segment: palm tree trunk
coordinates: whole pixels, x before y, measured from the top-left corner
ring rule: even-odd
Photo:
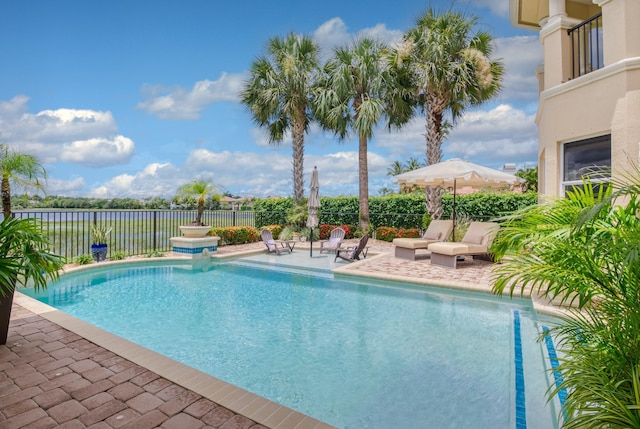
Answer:
[[[11,213],[11,206],[10,189],[10,185],[8,175],[4,174],[1,181],[0,190],[4,218],[10,217]]]
[[[431,215],[432,219],[439,219],[442,217],[443,211],[442,203],[441,188],[438,186],[435,187],[427,186],[425,190],[426,203],[427,207],[427,212]]]
[[[428,97],[426,105],[427,112],[425,130],[427,165],[433,165],[442,161],[442,126],[444,106],[444,101],[435,97]],[[427,210],[433,219],[440,219],[443,212],[441,190],[439,186],[435,187],[428,186],[425,191]]]
[[[293,154],[293,188],[294,194],[293,192],[294,203],[300,202],[304,195],[304,180],[303,176],[304,168],[304,121],[305,116],[303,114],[302,119],[295,120],[292,126]]]
[[[360,211],[359,218],[360,229],[364,232],[368,232],[370,219],[369,210],[368,179],[367,145],[367,137],[361,134],[359,137],[359,213]]]

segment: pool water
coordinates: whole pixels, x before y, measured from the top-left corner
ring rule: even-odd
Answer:
[[[43,302],[122,337],[281,404],[341,428],[557,428],[553,404],[546,404],[545,391],[550,383],[542,345],[536,341],[538,326],[530,302],[388,283],[289,273],[224,263],[126,266],[66,275],[37,297]]]

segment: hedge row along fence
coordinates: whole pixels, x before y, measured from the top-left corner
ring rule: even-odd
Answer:
[[[410,229],[423,229],[422,218],[426,210],[425,194],[409,194],[370,198],[370,223],[373,229],[383,226],[388,227]],[[456,196],[456,214],[461,219],[484,221],[489,220],[528,206],[537,204],[537,193],[527,193],[523,194],[511,193],[480,192],[472,194]],[[357,197],[320,197],[321,205],[319,216],[321,224],[336,225],[358,225],[359,201]],[[286,224],[286,215],[293,205],[292,198],[257,199],[253,208],[256,213],[256,227],[260,228],[264,226],[276,224]],[[443,218],[452,218],[453,195],[449,194],[442,194]]]

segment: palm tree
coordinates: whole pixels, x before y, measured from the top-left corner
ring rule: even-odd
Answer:
[[[14,292],[18,285],[32,285],[36,290],[46,287],[47,281],[57,278],[58,272],[63,267],[63,258],[48,251],[49,242],[43,235],[39,221],[35,219],[12,219],[6,216],[0,225],[0,344],[6,344],[10,315]]]
[[[216,197],[218,192],[216,187],[212,184],[210,180],[205,180],[201,179],[199,180],[195,180],[180,187],[177,192],[179,198],[183,200],[191,198],[195,198],[197,203],[197,216],[193,224],[195,226],[203,226],[201,221],[204,210],[205,202],[208,197]]]
[[[640,205],[640,176],[615,186],[620,190],[610,195],[600,187],[594,188],[588,181],[581,187],[576,187],[564,198],[545,204],[530,207],[502,220],[503,224],[491,250],[498,256],[509,256],[508,261],[495,267],[494,292],[500,295],[507,289],[512,294],[532,289],[549,298],[572,303],[575,307],[568,310],[561,323],[548,334],[558,341],[559,352],[563,357],[557,369],[561,375],[561,382],[549,395],[565,394],[562,428],[640,428],[640,256],[640,222],[637,215]]]
[[[387,175],[390,176],[396,176],[405,172],[405,165],[400,161],[397,160],[393,162],[391,166],[387,168]]]
[[[318,48],[309,37],[291,34],[284,39],[274,38],[269,41],[268,52],[269,57],[260,57],[253,62],[250,69],[250,76],[241,93],[241,100],[250,110],[254,120],[260,127],[264,127],[268,130],[270,143],[282,142],[287,131],[291,132],[293,144],[293,197],[295,202],[300,201],[304,194],[303,164],[304,160],[304,135],[308,130],[311,120],[310,106],[312,82],[318,70]]]
[[[492,38],[490,34],[482,31],[473,32],[478,18],[449,10],[441,15],[430,8],[417,19],[416,26],[408,31],[405,35],[403,44],[397,48],[397,65],[402,68],[407,68],[413,77],[415,93],[418,97],[418,104],[426,114],[426,151],[427,165],[434,165],[442,160],[442,144],[448,124],[445,118],[445,113],[449,113],[454,124],[468,106],[478,105],[496,95],[500,89],[504,66],[499,62],[490,60],[492,49]],[[440,187],[426,189],[428,211],[436,220],[442,216],[442,209]]]
[[[405,164],[405,172],[411,171],[424,167],[423,163],[420,162],[417,158],[413,157],[412,156]]]
[[[11,151],[7,146],[0,144],[0,174],[1,176],[0,189],[4,219],[11,216],[11,184],[38,189],[43,189],[41,179],[46,179],[46,172],[35,156]]]
[[[373,136],[373,129],[383,116],[387,116],[390,125],[400,126],[411,118],[411,107],[407,90],[403,89],[400,80],[394,75],[388,65],[387,48],[381,43],[369,38],[364,38],[345,48],[338,48],[331,59],[325,65],[323,79],[319,82],[314,103],[314,115],[324,128],[333,131],[341,139],[345,139],[350,129],[357,133],[359,144],[359,227],[363,231],[369,231],[369,207],[367,150],[368,140]]]

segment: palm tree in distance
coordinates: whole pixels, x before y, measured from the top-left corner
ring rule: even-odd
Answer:
[[[39,190],[43,189],[42,179],[46,179],[46,171],[35,156],[16,152],[10,151],[8,146],[0,144],[0,174],[1,176],[0,189],[4,219],[11,216],[11,185],[34,188]]]
[[[397,67],[407,68],[413,79],[415,93],[418,97],[417,103],[426,114],[426,151],[427,165],[434,165],[442,160],[442,143],[446,133],[447,122],[444,114],[448,112],[453,123],[461,116],[467,107],[480,104],[494,96],[499,92],[504,69],[501,63],[490,59],[492,51],[492,37],[488,32],[476,31],[477,17],[449,10],[439,15],[434,9],[430,8],[417,19],[416,26],[405,34],[403,44],[397,48]],[[440,187],[433,188],[427,187],[427,211],[437,220],[442,214]]]
[[[393,162],[391,166],[387,168],[387,175],[392,177],[396,176],[405,172],[405,165],[400,161],[397,160]]]
[[[287,132],[291,132],[293,144],[293,197],[295,202],[301,201],[304,194],[303,164],[304,160],[304,135],[308,130],[311,120],[310,106],[312,82],[318,70],[318,48],[309,37],[292,34],[283,39],[276,37],[269,41],[268,50],[268,57],[260,57],[253,62],[250,69],[250,75],[241,93],[241,100],[249,108],[256,124],[267,129],[270,143],[281,143]]]
[[[363,38],[344,48],[338,48],[324,67],[324,73],[318,84],[313,105],[315,117],[325,129],[333,131],[342,141],[346,138],[350,129],[357,134],[359,145],[359,226],[362,231],[368,231],[369,227],[368,161],[367,152],[368,141],[372,138],[374,126],[386,115],[390,125],[398,126],[408,121],[412,114],[408,90],[403,89],[399,79],[395,77],[388,65],[387,48],[381,43],[369,38]]]
[[[212,184],[210,180],[205,180],[201,179],[199,180],[195,180],[180,187],[177,192],[179,198],[182,199],[195,198],[197,203],[197,215],[195,220],[193,223],[194,226],[203,226],[202,221],[202,217],[204,210],[206,199],[211,196],[216,197],[218,192],[216,187]]]

